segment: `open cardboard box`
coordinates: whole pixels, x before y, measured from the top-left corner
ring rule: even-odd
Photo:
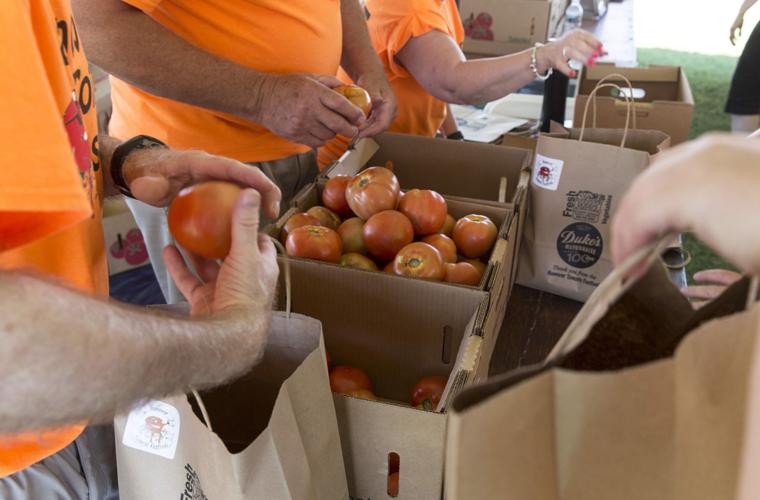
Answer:
[[[448,198],[459,198],[516,205],[521,203],[529,184],[529,169],[531,165],[531,152],[520,149],[500,147],[496,145],[439,139],[405,134],[386,133],[371,139],[359,140],[354,149],[349,150],[322,175],[329,178],[338,175],[353,175],[370,166],[385,166],[388,161],[393,162],[393,169],[403,190],[415,188],[433,190]]]
[[[291,259],[289,263],[292,287],[292,311],[319,319],[322,323],[326,346],[334,365],[344,364],[363,368],[372,380],[380,401],[370,401],[338,395],[334,397],[351,498],[357,499],[388,499],[387,484],[389,453],[398,453],[400,463],[399,499],[439,499],[442,493],[444,442],[448,404],[461,388],[473,382],[480,366],[487,370],[492,352],[484,349],[486,338],[495,337],[496,331],[487,330],[489,294],[480,290],[421,280],[402,279],[383,273],[373,273],[349,268],[337,274],[331,266],[317,266],[303,260]],[[411,408],[407,403],[412,388],[419,378],[429,375],[450,376],[444,398],[434,413]],[[285,296],[281,285],[281,305]]]
[[[511,226],[518,223],[513,217],[511,209],[505,205],[490,205],[467,200],[447,199],[448,211],[455,219],[471,214],[481,214],[489,217],[497,227],[499,232],[497,240],[487,260],[487,267],[478,288],[485,290],[491,290],[497,281],[500,285],[499,274],[504,272],[503,268],[510,269],[511,262],[508,242],[504,240],[510,235]],[[294,200],[290,209],[282,215],[276,223],[267,228],[267,232],[275,238],[279,238],[283,228],[289,218],[297,213],[305,212],[312,207],[321,204],[321,194],[327,179],[320,179],[317,183],[313,184],[302,190]],[[303,259],[311,265],[330,266],[338,272],[343,266],[315,260]],[[400,279],[415,279],[406,277],[396,276]],[[448,283],[449,286],[467,286]],[[377,272],[383,272],[382,268]],[[516,231],[512,230],[511,235]]]
[[[533,47],[534,43],[544,43],[558,31],[568,0],[462,0],[460,10],[466,33],[463,48],[468,57],[498,56],[510,54]]]
[[[631,81],[635,103],[636,119],[636,129],[659,130],[671,136],[671,145],[677,145],[688,140],[693,115],[694,101],[688,79],[683,69],[677,66],[655,66],[631,68],[619,67],[611,63],[601,63],[591,68],[584,67],[580,76],[575,104],[574,119],[574,127],[578,128],[582,126],[583,113],[590,93],[601,79],[613,73],[619,73]],[[628,109],[625,100],[614,96],[618,90],[610,88],[600,90],[597,99],[597,116],[596,127],[601,128],[624,128]],[[587,126],[593,126],[593,103],[589,110],[588,122]],[[609,82],[618,84],[627,92],[627,84],[621,80],[613,80]]]

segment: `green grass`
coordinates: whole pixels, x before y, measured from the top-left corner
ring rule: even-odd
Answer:
[[[684,67],[690,83],[695,103],[694,115],[690,137],[695,138],[708,131],[730,131],[730,120],[728,115],[723,112],[737,58],[732,57],[707,55],[660,49],[638,49],[638,57],[640,65],[658,64],[663,65],[675,65]],[[688,234],[684,236],[684,247],[691,253],[692,259],[687,269],[690,281],[694,273],[700,270],[714,268],[733,268],[692,235]]]

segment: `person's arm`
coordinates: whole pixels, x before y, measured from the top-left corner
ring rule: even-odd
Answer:
[[[341,0],[341,9],[343,36],[341,66],[356,84],[365,89],[369,93],[372,100],[372,110],[370,118],[360,133],[360,137],[371,137],[383,131],[391,124],[396,114],[396,101],[395,96],[386,78],[383,67],[372,46],[368,32],[364,9],[358,0]]]
[[[253,190],[244,190],[236,205],[233,217],[232,249],[221,268],[210,262],[199,262],[198,269],[205,283],[198,281],[185,266],[175,248],[167,249],[168,264],[180,289],[190,301],[195,318],[180,318],[96,299],[43,279],[18,272],[0,272],[0,410],[0,434],[50,427],[81,421],[105,421],[137,400],[217,385],[243,372],[261,358],[265,347],[278,271],[275,249],[270,241],[258,234],[259,195]]]
[[[433,30],[421,36],[411,38],[395,57],[413,77],[433,96],[445,102],[460,104],[477,104],[495,100],[519,89],[535,80],[535,73],[530,69],[531,49],[501,57],[467,60],[455,40],[441,31]],[[602,53],[602,44],[592,34],[582,31],[574,31],[560,40],[540,48],[537,53],[537,70],[543,75],[550,67],[573,77],[576,73],[568,66],[568,59],[575,59],[592,66]]]
[[[736,40],[741,34],[743,26],[744,17],[746,13],[758,0],[745,0],[742,4],[733,23],[731,27],[730,34],[730,40],[733,46],[736,44]]]
[[[215,56],[190,44],[152,20],[149,16],[119,0],[73,0],[73,5],[79,31],[91,61],[113,75],[154,95],[234,115],[262,124],[278,135],[293,141],[315,147],[323,144],[337,134],[353,136],[365,121],[360,109],[329,88],[342,84],[334,76],[280,75],[262,73]]]
[[[760,141],[733,136],[711,135],[677,147],[664,154],[636,180],[620,203],[613,221],[611,246],[615,264],[619,264],[636,251],[657,238],[670,232],[691,231],[714,250],[744,271],[755,274],[760,273],[760,171]]]

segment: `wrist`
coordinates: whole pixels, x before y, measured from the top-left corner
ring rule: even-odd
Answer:
[[[243,117],[257,123],[262,124],[267,123],[269,113],[267,105],[271,100],[279,79],[278,75],[273,75],[262,73],[257,73],[254,78],[252,83],[246,92],[247,98],[243,107]]]
[[[539,47],[536,52],[536,67],[539,74],[545,74],[548,70],[553,68],[551,61],[550,52],[554,50],[556,46],[556,43],[551,43],[546,45]]]

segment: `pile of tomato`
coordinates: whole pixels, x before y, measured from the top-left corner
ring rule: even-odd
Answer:
[[[371,167],[354,176],[335,176],[325,184],[322,193],[322,206],[314,206],[305,212],[292,215],[282,229],[281,237],[289,256],[319,260],[366,270],[380,270],[398,275],[477,286],[487,266],[480,259],[487,258],[497,238],[497,226],[485,215],[471,214],[456,220],[449,214],[446,200],[436,191],[415,189],[402,193],[397,179],[391,170],[383,167]]]

